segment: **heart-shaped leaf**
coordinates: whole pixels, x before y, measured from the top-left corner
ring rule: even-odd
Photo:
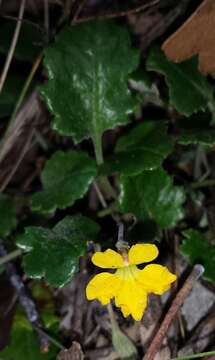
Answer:
[[[91,240],[95,240],[100,227],[90,219],[80,215],[77,215],[72,217],[68,216],[61,221],[51,230],[47,228],[39,227],[27,227],[24,234],[20,235],[17,239],[17,245],[27,253],[24,257],[24,266],[27,276],[34,278],[39,278],[44,277],[48,284],[58,287],[61,287],[69,281],[78,268],[79,257],[84,255],[86,248],[86,243]]]
[[[85,23],[72,27],[66,27],[58,36],[55,43],[45,50],[45,58],[44,63],[48,73],[49,81],[41,88],[41,92],[50,110],[54,114],[53,127],[64,135],[71,135],[76,143],[90,136],[93,140],[97,155],[97,161],[101,163],[101,154],[99,154],[101,146],[101,138],[104,131],[128,122],[127,114],[133,110],[135,102],[132,98],[127,86],[129,74],[137,67],[138,59],[138,55],[136,50],[131,48],[129,34],[126,29],[115,24],[111,21],[97,21],[93,22]]]
[[[176,63],[169,61],[161,50],[155,47],[150,53],[147,62],[147,69],[157,71],[164,75],[169,88],[169,92],[170,104],[180,113],[188,116],[195,112],[205,109],[209,103],[213,101],[213,95],[212,88],[207,81],[207,80],[198,70],[198,60],[196,56],[191,59],[180,63]]]
[[[74,151],[70,151],[65,153],[61,151],[57,151],[46,163],[45,168],[42,173],[42,177],[43,191],[34,194],[32,198],[32,210],[46,214],[54,212],[58,208],[63,209],[68,206],[72,206],[76,200],[82,198],[85,194],[97,173],[95,161],[87,156],[85,153]]]
[[[173,141],[170,136],[167,135],[165,123],[153,121],[146,121],[133,129],[126,135],[121,137],[116,146],[115,155],[108,159],[106,161],[101,170],[103,173],[110,174],[116,172],[127,175],[136,175],[140,173],[144,170],[153,170],[160,166],[165,158],[171,151],[173,147]]]
[[[163,169],[158,168],[158,169],[151,171],[145,171],[135,176],[121,176],[120,182],[121,186],[120,205],[120,209],[124,212],[128,212],[132,213],[140,220],[144,220],[150,217],[151,219],[155,220],[160,227],[165,228],[169,228],[175,225],[183,216],[183,212],[182,205],[184,201],[184,193],[182,189],[176,186],[173,186],[172,179]]]

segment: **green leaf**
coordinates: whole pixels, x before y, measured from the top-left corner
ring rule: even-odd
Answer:
[[[0,236],[3,237],[8,236],[11,232],[16,226],[17,222],[16,221],[16,210],[15,205],[12,199],[8,196],[4,194],[0,194]]]
[[[101,146],[101,138],[104,131],[128,122],[127,114],[133,110],[136,101],[132,98],[127,86],[129,74],[136,68],[138,61],[138,55],[136,50],[131,48],[129,34],[126,29],[115,24],[111,21],[96,21],[78,25],[74,27],[66,27],[58,36],[55,43],[45,50],[45,58],[44,63],[48,73],[49,81],[41,88],[41,92],[50,110],[54,115],[54,120],[53,127],[64,135],[71,135],[76,143],[87,137],[92,137],[97,154]],[[98,155],[99,159],[101,163],[101,154]]]
[[[43,41],[43,33],[30,23],[22,23],[22,25],[20,33],[15,51],[14,57],[19,60],[33,62],[36,58],[41,50],[42,45]],[[10,46],[16,24],[16,21],[5,21],[1,19],[0,29],[0,33],[5,35],[1,37],[0,46],[0,53],[7,54]]]
[[[27,319],[22,315],[20,314],[15,317],[13,325],[10,344],[2,351],[0,353],[0,358],[6,360],[51,360],[55,359],[58,349],[52,345],[50,345],[49,353],[41,353],[40,351],[37,337],[31,325]],[[49,326],[46,324],[49,331]]]
[[[164,123],[156,121],[147,121],[133,128],[127,135],[121,137],[118,142],[116,148],[115,155],[108,159],[100,170],[105,173],[110,174],[116,172],[127,175],[136,175],[145,170],[153,170],[159,167],[167,156],[173,149],[173,140],[167,134],[166,127]]]
[[[0,118],[10,115],[14,107],[20,93],[24,84],[25,79],[23,77],[15,75],[9,75],[7,78],[6,82],[0,97]]]
[[[47,162],[41,176],[43,185],[43,191],[34,194],[32,198],[32,210],[46,214],[54,212],[58,208],[63,209],[69,206],[72,206],[76,200],[81,198],[84,196],[97,173],[95,161],[84,153],[75,151],[70,151],[65,153],[61,151],[57,151]]]
[[[187,116],[193,113],[206,108],[209,102],[211,102],[213,98],[212,88],[207,81],[206,77],[201,74],[198,70],[198,60],[196,56],[191,59],[180,63],[175,63],[168,60],[160,49],[154,48],[150,53],[147,62],[147,69],[160,72],[165,76],[169,89],[169,93],[170,103],[178,112]]]
[[[140,220],[144,220],[149,217],[157,222],[158,225],[162,228],[169,228],[175,225],[183,216],[183,212],[182,205],[184,201],[184,193],[182,189],[173,185],[171,177],[162,169],[158,169],[151,171],[145,171],[136,176],[122,176],[120,180],[121,191],[120,200],[120,209],[124,212],[128,212],[132,213]]]
[[[81,215],[72,216],[67,216],[61,221],[51,230],[47,228],[39,227],[27,227],[24,234],[20,235],[17,240],[17,245],[22,249],[28,252],[28,254],[24,256],[24,266],[27,276],[34,278],[39,278],[44,277],[47,283],[52,286],[61,287],[65,285],[70,280],[78,268],[79,257],[84,255],[86,248],[86,243],[91,240],[95,240],[99,228],[97,224],[91,220]]]
[[[207,127],[209,128],[199,128],[185,129],[181,129],[181,130],[178,142],[181,144],[185,145],[194,144],[199,144],[207,146],[212,146],[215,142],[215,128],[211,128]]]
[[[193,265],[197,263],[204,265],[205,271],[203,277],[210,281],[215,282],[215,245],[210,245],[206,237],[201,233],[195,230],[189,229],[191,230],[184,231],[183,234],[185,238],[180,248],[182,254],[186,256],[191,264]]]
[[[132,89],[136,91],[138,95],[137,97],[142,106],[146,104],[150,103],[154,104],[158,106],[162,106],[163,102],[160,97],[159,91],[150,73],[140,67],[138,70],[131,74],[129,81],[129,84]]]

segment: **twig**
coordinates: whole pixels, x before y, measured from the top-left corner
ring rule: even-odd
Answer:
[[[24,99],[30,86],[36,72],[38,68],[39,67],[43,57],[43,55],[44,54],[40,53],[33,64],[29,74],[27,78],[23,88],[16,104],[12,114],[11,117],[10,122],[12,122]]]
[[[18,21],[17,22],[13,37],[8,54],[6,60],[2,73],[0,79],[0,93],[1,93],[5,82],[10,65],[12,60],[13,56],[17,43],[21,27],[23,17],[25,8],[25,4],[26,0],[21,0],[21,4],[20,6],[18,18],[20,20]]]
[[[44,32],[44,28],[39,25],[28,19],[21,19],[21,20],[17,17],[16,16],[6,15],[0,14],[0,16],[1,18],[11,20],[17,22],[22,22],[23,24],[27,24],[32,26],[36,29],[40,31],[42,33]]]
[[[42,336],[46,337],[49,341],[57,347],[62,350],[66,350],[66,348],[58,341],[54,338],[48,334],[42,329],[38,325],[34,325],[34,329]]]
[[[7,262],[12,260],[18,257],[22,254],[22,251],[19,249],[17,249],[8,254],[0,258],[0,266],[6,263]]]
[[[8,175],[0,188],[0,192],[3,192],[13,177],[22,161],[25,155],[28,150],[33,137],[34,131],[34,129],[32,129],[30,133],[27,141],[20,154],[18,159],[16,163],[12,169],[12,170]]]
[[[143,359],[144,360],[153,360],[161,345],[164,338],[167,334],[168,329],[175,317],[180,307],[183,303],[185,299],[188,295],[195,283],[200,277],[203,273],[205,268],[201,265],[197,264],[198,265],[195,265],[191,273],[188,277],[180,291],[178,292],[169,309],[158,331],[152,341]]]
[[[46,33],[46,41],[48,44],[49,40],[49,35],[50,27],[49,10],[49,5],[48,0],[44,0],[44,26]]]
[[[38,312],[34,301],[31,296],[29,292],[26,288],[24,284],[13,263],[7,261],[4,266],[6,273],[11,284],[16,291],[18,298],[20,304],[23,308],[29,321],[35,329],[42,328],[43,326]],[[40,346],[41,351],[47,352],[49,345],[48,337],[41,333],[38,335]],[[7,256],[7,252],[4,246],[2,241],[0,241],[0,256],[4,257]]]
[[[195,182],[191,184],[191,187],[194,189],[202,188],[207,187],[214,187],[215,185],[215,179],[206,179],[206,180]]]
[[[156,5],[161,1],[159,0],[154,0],[149,3],[145,3],[138,6],[134,8],[128,10],[120,11],[116,13],[106,13],[101,15],[95,16],[81,17],[77,19],[74,23],[79,23],[93,20],[98,19],[96,20],[105,19],[109,19],[113,18],[122,17],[134,14],[144,10],[152,6]]]
[[[73,24],[73,23],[77,22],[77,20],[84,6],[88,0],[83,0],[78,2],[78,6],[76,11],[72,19],[71,23]]]
[[[101,203],[104,209],[105,208],[106,210],[107,206],[108,206],[106,201],[98,186],[96,182],[94,180],[93,185],[93,186],[95,190],[99,200]]]

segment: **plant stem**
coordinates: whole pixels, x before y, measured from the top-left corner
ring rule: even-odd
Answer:
[[[17,249],[8,254],[0,258],[0,266],[18,257],[22,254],[22,251],[19,249]]]
[[[109,207],[104,208],[104,209],[97,212],[97,216],[100,218],[110,215],[112,215],[113,212],[117,210],[117,203],[113,202]]]
[[[66,348],[57,340],[50,335],[45,331],[39,327],[38,326],[34,326],[34,329],[40,334],[47,338],[50,342],[51,343],[55,345],[55,346],[61,350],[65,350]]]
[[[23,101],[29,88],[31,83],[38,68],[41,62],[43,57],[43,53],[40,53],[38,57],[36,59],[26,80],[26,81],[19,97],[14,110],[11,117],[11,121],[13,120]]]
[[[118,198],[117,194],[111,184],[107,176],[100,176],[99,179],[99,181],[105,192],[107,194],[112,198],[116,199]],[[97,138],[93,139],[94,146],[95,152],[96,161],[98,166],[102,165],[104,162],[102,147],[102,137]]]
[[[119,329],[119,326],[116,320],[112,306],[112,305],[110,302],[107,306],[107,308],[111,324],[112,328],[116,328]]]
[[[106,176],[100,176],[99,178],[99,182],[104,190],[107,195],[108,193],[108,196],[116,200],[118,199],[118,197],[116,192],[112,186],[109,180]]]
[[[199,182],[195,182],[191,184],[191,186],[193,189],[197,189],[203,187],[208,187],[215,186],[215,179],[206,179],[206,180]]]
[[[174,358],[170,360],[186,360],[199,358],[207,356],[211,356],[215,355],[215,351],[212,351],[208,352],[198,353],[186,356]]]

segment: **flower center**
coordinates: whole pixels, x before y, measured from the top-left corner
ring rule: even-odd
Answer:
[[[116,275],[120,277],[121,279],[126,280],[130,280],[134,279],[136,274],[138,271],[138,269],[136,265],[127,265],[123,267],[118,269],[117,270],[115,274]]]

